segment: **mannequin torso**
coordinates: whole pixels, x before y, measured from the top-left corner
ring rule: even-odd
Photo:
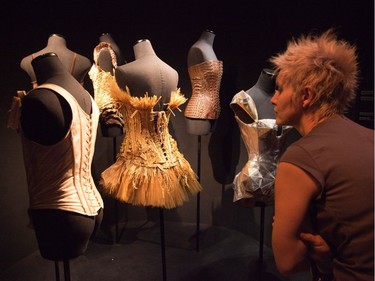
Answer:
[[[22,105],[22,113],[21,124],[25,135],[29,138],[38,143],[47,145],[56,143],[66,134],[71,122],[71,112],[68,103],[56,93],[47,89],[35,89],[23,98]],[[91,101],[89,96],[85,89],[80,85],[62,64],[57,55],[53,53],[48,53],[38,57],[32,61],[32,65],[35,71],[38,84],[49,83],[58,85],[66,89],[74,97],[85,112],[90,114],[91,110]],[[48,132],[45,128],[49,128]]]
[[[33,90],[22,99],[22,109],[20,122],[22,127],[24,148],[24,154],[27,160],[38,164],[31,169],[25,160],[27,175],[33,177],[33,170],[38,170],[39,163],[43,163],[44,159],[38,159],[39,155],[29,158],[34,152],[27,147],[41,147],[42,153],[49,150],[52,156],[63,152],[54,151],[66,136],[72,122],[72,109],[67,100],[52,90],[45,88],[38,88]],[[77,257],[85,252],[90,238],[98,228],[102,219],[102,212],[101,208],[94,217],[57,208],[35,208],[31,206],[29,210],[30,218],[36,234],[41,255],[45,258],[51,260],[66,260]],[[66,68],[54,53],[46,53],[34,59],[32,63],[38,84],[54,84],[63,88],[71,94],[85,114],[91,114],[92,108],[92,101],[90,96]],[[29,189],[29,195],[43,200],[49,195],[35,196],[40,190]],[[43,191],[54,192],[58,185],[42,187]],[[61,163],[70,163],[63,159],[59,159]],[[53,171],[46,171],[45,175],[53,174]],[[35,178],[40,178],[40,171]],[[62,197],[63,200],[71,197]],[[70,165],[65,168],[70,170]]]
[[[84,79],[91,66],[91,63],[89,59],[72,51],[67,48],[65,38],[60,35],[56,34],[51,34],[48,40],[47,46],[41,50],[34,53],[25,57],[21,61],[20,66],[28,75],[30,78],[34,89],[37,86],[36,81],[36,76],[33,67],[31,63],[34,58],[45,53],[52,52],[58,55],[59,58],[63,64],[68,70],[76,79],[78,81],[83,84]]]
[[[234,196],[233,202],[244,207],[250,207],[255,206],[259,203],[266,204],[273,204],[274,194],[273,186],[276,167],[282,148],[284,147],[292,127],[282,126],[278,127],[276,124],[274,108],[270,101],[275,91],[275,78],[272,70],[267,69],[263,69],[255,85],[246,91],[241,91],[234,96],[230,105],[231,108],[235,114],[235,118],[238,124],[244,144],[248,153],[248,160],[241,170],[236,176],[233,182]]]
[[[135,61],[134,61],[118,67],[115,72],[116,81],[120,88],[124,89],[128,86],[131,96],[142,97],[147,93],[151,96],[155,95],[161,97],[160,101],[159,101],[154,110],[163,110],[166,103],[169,103],[171,92],[177,89],[178,83],[178,72],[158,58],[153,49],[150,40],[139,40],[134,46]]]
[[[215,35],[212,31],[206,30],[202,32],[202,33],[199,39],[190,48],[188,53],[187,64],[189,68],[193,66],[198,65],[204,62],[211,61],[217,61],[216,55],[213,49],[213,44]],[[186,122],[187,128],[188,133],[196,135],[205,135],[211,132],[215,122],[214,120],[202,119],[186,118]]]

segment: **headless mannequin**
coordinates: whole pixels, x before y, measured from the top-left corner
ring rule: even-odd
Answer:
[[[85,252],[90,238],[98,229],[102,219],[102,210],[100,210],[97,216],[87,216],[76,213],[53,209],[29,209],[29,213],[36,235],[39,247],[42,257],[51,260],[68,260],[77,257]],[[35,142],[48,146],[56,143],[65,137],[69,129],[72,118],[72,113],[67,101],[59,95],[53,91],[48,89],[35,89],[23,98],[22,103],[21,125],[25,136]],[[90,114],[91,110],[91,100],[89,95],[77,81],[69,72],[54,53],[47,53],[34,59],[32,63],[36,76],[38,84],[50,83],[58,85],[64,88],[74,97],[85,112]]]
[[[108,33],[104,33],[99,37],[99,41],[109,43],[116,55],[117,65],[119,66],[126,63],[124,59],[121,51],[119,47],[114,40],[112,36]],[[107,72],[109,72],[113,75],[114,70],[110,53],[107,48],[101,51],[97,62],[101,69]],[[115,124],[106,124],[102,119],[100,122],[101,132],[103,136],[108,137],[115,137],[119,136],[123,134],[123,129],[119,125]]]
[[[156,96],[161,97],[159,101],[155,106],[154,111],[166,110],[167,104],[170,100],[171,92],[177,90],[178,80],[178,72],[158,58],[153,49],[150,41],[146,39],[138,41],[133,47],[135,57],[134,61],[118,67],[116,70],[115,75],[118,86],[124,90],[128,86],[131,96],[144,97],[147,92],[151,96],[157,95]],[[165,252],[164,229],[164,216],[163,209],[160,207],[160,219],[161,241],[163,268],[163,275],[165,279]]]
[[[270,100],[274,94],[275,90],[275,77],[273,71],[269,69],[263,68],[261,73],[256,83],[253,87],[245,92],[250,95],[253,99],[256,105],[258,113],[259,119],[275,119],[275,114],[273,106]]]
[[[36,80],[36,75],[32,66],[32,60],[38,56],[50,52],[52,52],[58,55],[59,58],[63,64],[76,79],[78,81],[83,85],[85,77],[91,67],[91,63],[89,59],[72,51],[68,49],[65,38],[60,35],[56,34],[52,34],[49,38],[46,47],[41,50],[34,53],[25,57],[21,61],[20,66],[28,75],[30,77],[33,88],[37,86]]]
[[[217,60],[216,54],[213,49],[213,44],[215,36],[213,32],[209,30],[204,30],[199,39],[193,44],[189,50],[188,54],[187,63],[188,67],[207,61],[213,60]],[[206,135],[211,132],[215,122],[215,120],[209,120],[186,118],[186,119],[187,130],[189,134],[200,135]]]
[[[128,87],[132,96],[143,97],[147,92],[150,96],[154,95],[162,97],[161,98],[155,108],[155,110],[163,110],[170,99],[171,92],[177,89],[178,81],[178,72],[158,58],[153,49],[150,41],[146,39],[138,41],[133,48],[135,57],[134,61],[118,67],[115,72],[115,75],[118,86],[123,89]]]
[[[235,113],[235,114],[244,124],[250,124],[260,120],[275,120],[275,114],[273,106],[270,101],[275,91],[275,76],[272,70],[263,68],[257,81],[253,87],[246,91],[246,94],[250,96],[254,102],[255,106],[254,112],[253,110],[251,115],[249,110],[240,103],[234,102],[229,105]],[[261,200],[271,199],[271,197],[264,198],[255,196],[252,198],[247,198],[243,190],[239,193],[235,192],[236,193],[235,197],[236,203],[244,207],[255,206],[264,206],[264,204],[268,204],[272,201],[265,203]],[[239,190],[248,188],[241,182],[250,177],[251,179],[252,170],[262,170],[256,166],[259,164],[249,165],[247,162],[243,169],[247,169],[246,171],[242,170],[242,174],[237,174],[234,183],[236,187],[235,191],[238,187]],[[246,130],[241,130],[242,135],[249,154],[251,146],[253,148],[252,142],[254,142],[254,138],[250,137],[251,134]],[[260,157],[258,161],[263,162],[262,158],[267,159],[267,151],[260,149]],[[261,138],[265,139],[267,137],[258,137],[259,138],[255,142],[259,142],[255,147],[267,147],[266,143],[262,144]],[[281,133],[282,132],[278,130],[276,125],[273,125],[273,130],[276,130]],[[265,184],[267,182],[266,178],[270,178],[266,172]],[[254,195],[261,190],[256,191],[254,189]],[[272,131],[272,126],[267,129]],[[265,154],[263,158],[261,153]],[[254,151],[251,153],[258,153]],[[283,138],[285,141],[285,136]]]

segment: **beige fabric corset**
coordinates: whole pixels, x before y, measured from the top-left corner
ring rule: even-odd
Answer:
[[[94,52],[94,63],[91,68],[88,74],[93,83],[94,97],[95,101],[99,107],[100,113],[100,120],[103,120],[107,125],[113,124],[118,125],[122,128],[124,122],[123,117],[119,110],[119,104],[114,101],[110,94],[110,82],[113,77],[111,73],[106,71],[102,70],[98,64],[98,59],[101,51],[105,49],[109,51],[111,56],[113,69],[117,68],[117,62],[115,53],[109,43],[101,42],[95,47]]]
[[[223,70],[223,65],[222,61],[215,60],[211,60],[189,67],[188,70],[192,87],[192,95],[188,103],[184,113],[185,117],[196,119],[207,119],[214,120],[218,119],[221,109],[219,96],[220,86]]]
[[[269,204],[273,204],[274,194],[274,183],[276,166],[280,156],[281,149],[284,144],[286,135],[292,127],[284,125],[280,131],[274,119],[263,119],[259,120],[256,106],[252,98],[245,91],[241,91],[234,96],[230,105],[235,114],[235,118],[239,126],[242,138],[248,153],[248,160],[241,170],[235,177],[233,182],[234,186],[234,202],[245,207],[253,206],[258,202]]]
[[[129,91],[123,91],[113,80],[111,92],[115,100],[121,104],[120,110],[126,120],[125,127],[125,137],[122,143],[115,163],[105,170],[101,175],[101,185],[104,191],[111,196],[130,204],[165,208],[170,209],[182,204],[188,200],[188,195],[197,193],[202,189],[189,163],[179,151],[176,142],[170,134],[168,128],[169,118],[172,111],[186,101],[185,97],[178,90],[171,93],[171,98],[166,111],[152,111],[158,101],[158,97],[145,95],[141,98],[131,96]]]
[[[103,201],[96,187],[91,174],[91,165],[94,152],[98,120],[99,112],[94,100],[90,97],[92,101],[92,114],[90,115],[83,111],[74,98],[64,89],[59,86],[52,84],[43,84],[37,88],[45,88],[53,90],[67,100],[72,111],[72,120],[70,129],[65,138],[53,145],[41,145],[26,138],[21,131],[25,166],[27,178],[29,195],[29,204],[31,209],[58,209],[90,216],[97,215],[98,210],[103,207]]]

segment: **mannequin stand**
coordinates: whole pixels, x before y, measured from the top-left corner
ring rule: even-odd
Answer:
[[[118,200],[115,200],[115,243],[119,243],[118,242],[120,238],[119,231],[119,226],[118,209],[119,209],[118,204]],[[116,137],[112,137],[113,143],[113,157],[114,163],[116,160],[116,154],[117,156],[116,149]]]
[[[258,264],[258,279],[259,281],[262,280],[263,265],[263,261],[264,241],[264,228],[265,210],[265,206],[266,206],[264,202],[256,202],[256,207],[260,207],[260,226],[259,241],[259,245]]]
[[[64,281],[69,281],[71,280],[70,275],[70,267],[69,260],[65,260],[63,261],[64,269]],[[57,261],[55,261],[55,273],[56,281],[60,281],[60,277],[59,262]]]
[[[199,241],[200,243],[200,192],[198,192],[197,197],[197,207],[196,226],[196,251],[199,252],[200,246]],[[201,135],[198,135],[198,158],[197,156],[198,161],[197,166],[197,170],[198,182],[200,182],[200,178],[201,162]]]
[[[159,207],[160,223],[161,247],[162,265],[163,281],[167,280],[166,262],[165,245],[165,241],[164,220],[164,209]],[[125,228],[119,233],[119,221],[118,214],[119,210],[118,205],[119,203],[117,199],[115,202],[115,225],[116,223],[115,230],[115,243],[118,243],[122,235]],[[116,161],[116,155],[117,157],[116,148],[116,137],[113,137],[113,143],[114,161]],[[58,279],[56,279],[56,281],[61,281]],[[64,280],[66,281],[70,281],[70,279],[68,280]],[[58,271],[58,266],[57,269]]]
[[[122,229],[120,233],[119,228],[119,201],[117,200],[115,200],[115,237],[114,239],[116,244],[118,243],[125,229],[125,225]],[[116,162],[117,153],[117,149],[116,136],[114,136],[113,138],[112,136],[113,144],[113,161]]]
[[[163,281],[166,281],[167,279],[166,263],[165,246],[164,226],[164,212],[163,208],[159,208],[160,220],[160,226],[161,244],[161,249],[162,263]]]

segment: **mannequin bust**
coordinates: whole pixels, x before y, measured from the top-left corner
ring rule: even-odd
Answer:
[[[193,44],[189,50],[188,54],[187,63],[188,67],[210,60],[217,60],[217,57],[213,49],[213,45],[215,37],[215,33],[213,31],[209,30],[204,30],[198,40]]]
[[[98,229],[102,219],[102,210],[99,206],[97,215],[91,216],[56,208],[34,208],[30,205],[29,212],[30,219],[34,229],[42,257],[51,260],[67,260],[77,257],[86,251],[89,239]],[[23,98],[22,103],[21,122],[23,138],[24,148],[24,153],[33,154],[36,160],[39,156],[39,150],[26,149],[27,143],[31,140],[34,146],[41,147],[40,151],[49,150],[53,154],[61,141],[66,138],[72,122],[72,110],[67,100],[52,90],[45,88],[36,88]],[[47,53],[34,58],[31,63],[35,72],[38,85],[49,83],[57,85],[68,91],[87,115],[92,113],[92,101],[90,96],[66,68],[55,53]],[[44,162],[40,158],[32,169],[39,170],[39,161]],[[28,176],[36,172],[29,171],[30,166],[25,163]],[[61,163],[69,163],[63,159],[59,159]],[[44,171],[47,176],[52,171]],[[41,190],[31,190],[36,194]],[[42,195],[39,200],[48,196]]]
[[[114,70],[117,66],[122,65],[126,63],[123,57],[123,55],[119,47],[113,38],[110,33],[103,33],[99,38],[99,42],[104,42],[110,44],[115,55],[115,60],[116,58],[117,65],[113,65],[113,59],[109,50],[106,48],[101,49],[98,57],[97,58],[97,64],[103,71],[111,73],[112,77],[114,74]],[[123,134],[123,128],[118,124],[108,124],[102,117],[100,120],[100,125],[102,136],[107,137],[115,137],[119,136]]]
[[[40,144],[49,145],[56,143],[65,136],[70,126],[72,115],[67,102],[62,98],[51,90],[42,88],[43,89],[35,89],[23,98],[22,103],[22,113],[21,124],[25,136]],[[89,114],[91,111],[91,100],[86,91],[73,77],[59,59],[57,54],[53,53],[47,53],[37,57],[31,62],[35,72],[38,84],[47,83],[56,84],[66,89],[74,97],[85,112]]]
[[[123,89],[128,87],[132,96],[143,97],[147,92],[150,96],[154,95],[162,97],[161,98],[155,108],[155,110],[161,110],[165,109],[165,105],[170,101],[171,92],[177,89],[179,76],[176,70],[175,70],[160,59],[155,53],[150,41],[146,39],[141,39],[133,47],[135,57],[134,61],[118,67],[115,72],[115,76],[118,86]]]
[[[230,106],[234,113],[244,143],[248,154],[248,160],[233,181],[234,197],[233,202],[238,205],[245,207],[261,206],[273,204],[274,200],[274,182],[276,167],[281,151],[285,144],[291,129],[291,126],[277,126],[275,119],[274,107],[270,101],[275,92],[275,76],[272,70],[264,68],[261,72],[256,83],[248,90],[238,92],[232,99]]]
[[[123,55],[121,50],[111,35],[111,34],[107,33],[103,33],[99,38],[100,43],[101,42],[105,42],[110,44],[112,48],[116,55],[117,65],[119,66],[125,64],[126,62],[124,59]],[[113,67],[110,53],[106,50],[102,50],[98,58],[98,64],[100,65],[101,69],[107,72],[110,72],[113,76]]]
[[[45,53],[52,52],[58,55],[63,64],[75,78],[79,82],[83,85],[85,77],[89,70],[91,66],[91,61],[87,58],[72,51],[67,48],[66,40],[62,35],[56,34],[52,34],[48,39],[47,46],[39,51],[25,57],[21,61],[20,66],[28,75],[30,77],[33,88],[37,87],[36,80],[36,76],[33,68],[31,63],[34,58]]]
[[[213,49],[213,44],[215,36],[214,32],[209,30],[204,30],[201,34],[200,38],[193,44],[189,50],[188,54],[187,61],[188,68],[198,65],[204,62],[211,61],[217,61],[216,55]],[[188,133],[196,135],[205,135],[210,133],[214,125],[215,121],[214,119],[207,119],[193,118],[186,116],[186,110],[185,112],[186,121],[187,129]],[[189,72],[191,80],[193,78]]]

